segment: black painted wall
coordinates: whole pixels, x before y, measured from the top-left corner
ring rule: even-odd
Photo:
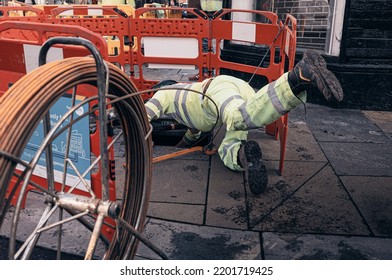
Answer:
[[[344,61],[350,63],[388,64],[391,65],[392,61],[392,0],[348,0],[347,5],[345,18],[346,18],[344,38],[342,44],[342,53]]]
[[[328,64],[328,68],[335,73],[342,85],[345,94],[345,98],[342,103],[335,107],[343,108],[373,110],[392,110],[392,0],[346,0],[345,20],[343,28],[343,33],[340,56],[336,57],[325,56]],[[228,60],[243,62],[243,61],[252,60],[252,50],[248,50],[244,49],[240,51],[230,47],[230,44],[226,44],[222,55]],[[309,101],[314,103],[325,104],[323,100],[315,95],[310,93]],[[301,58],[304,49],[297,49],[297,61]],[[255,61],[251,64],[258,63],[258,58],[254,55]],[[238,75],[229,71],[226,74]],[[242,54],[247,53],[246,57]]]
[[[346,4],[345,19],[341,50],[339,61],[335,62],[330,59],[329,67],[340,79],[346,95],[346,98],[341,106],[349,108],[362,109],[387,110],[392,110],[392,0],[347,0]]]

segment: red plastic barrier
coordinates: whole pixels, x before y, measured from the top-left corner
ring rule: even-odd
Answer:
[[[141,46],[132,50],[131,57],[131,77],[140,89],[148,89],[158,81],[146,80],[143,74],[143,66],[150,64],[154,64],[167,65],[169,69],[174,65],[196,66],[200,72],[202,68],[209,68],[209,52],[202,52],[202,44],[203,38],[208,38],[210,35],[209,22],[206,15],[202,12],[197,12],[193,9],[165,8],[140,8],[135,11],[135,17],[130,19],[130,31],[137,46]],[[165,13],[182,11],[194,17],[191,18],[182,18],[178,17],[168,18],[152,18],[151,14],[156,11],[165,11]],[[180,51],[174,54],[167,51],[165,44],[175,47],[187,44],[191,50],[186,53],[185,55],[181,56]],[[147,53],[150,47],[155,44],[160,51],[159,54],[151,54]]]
[[[269,59],[259,66],[244,65],[239,63],[222,60],[219,46],[215,54],[211,54],[211,66],[219,74],[222,69],[229,69],[265,77],[269,83],[279,78],[284,72],[292,69],[295,61],[296,41],[296,19],[288,14],[284,24],[278,20],[277,15],[270,12],[260,11],[228,10],[222,10],[216,18],[211,21],[212,25],[212,38],[216,40],[218,47],[220,42],[231,41],[242,43],[248,43],[260,48],[264,53],[260,53],[260,57],[263,57],[266,52],[265,58]],[[279,169],[281,175],[283,171],[288,129],[288,114],[266,127],[266,132],[271,135],[280,140],[280,160]],[[234,12],[249,13],[256,14],[265,19],[264,22],[241,22],[226,19]]]
[[[107,45],[103,37],[84,28],[77,26],[47,24],[43,23],[14,22],[8,21],[0,23],[0,62],[0,78],[0,95],[6,91],[9,87],[28,72],[32,68],[38,66],[38,56],[33,57],[29,59],[32,51],[37,53],[43,43],[51,37],[64,36],[80,37],[91,41],[98,49],[105,60],[108,56]],[[57,45],[55,46],[62,55],[59,59],[69,57],[90,55],[88,50],[79,46]],[[91,183],[93,191],[99,198],[102,193],[101,175],[99,170],[91,175]],[[100,154],[99,139],[99,132],[90,134],[90,151],[97,156]],[[78,86],[78,94],[86,97],[93,96],[97,94],[96,88],[88,85]],[[116,200],[115,185],[114,180],[109,180],[109,195],[112,200]],[[33,175],[33,180],[42,186],[47,186],[46,179]],[[104,234],[110,237],[114,234],[114,230],[105,227]],[[109,151],[109,159],[114,161],[114,153],[113,148]],[[15,204],[19,193],[17,192],[11,200],[11,204]],[[89,194],[81,190],[75,190],[75,192],[84,195],[89,196]],[[61,184],[55,183],[56,190],[60,190]],[[29,65],[29,63],[36,60],[37,65]],[[29,186],[28,190],[34,189],[34,186]],[[12,188],[9,188],[7,195],[9,195]],[[15,183],[18,179],[11,180]],[[27,192],[24,198],[24,203],[26,198]]]
[[[59,25],[74,25],[83,27],[94,33],[99,34],[107,41],[108,47],[108,52],[107,61],[111,62],[130,75],[128,70],[130,67],[130,50],[133,46],[130,38],[131,34],[129,25],[132,14],[130,11],[122,10],[120,6],[87,6],[71,5],[58,7],[52,5],[50,9],[44,6],[45,13],[47,14],[46,22]]]
[[[107,46],[105,40],[97,34],[88,30],[77,26],[59,25],[41,23],[5,21],[0,23],[0,55],[2,63],[0,63],[0,75],[3,79],[0,79],[0,96],[8,89],[10,85],[14,83],[20,78],[28,72],[26,61],[31,53],[25,52],[26,46],[35,45],[40,46],[48,39],[55,36],[75,36],[84,38],[94,43],[100,51],[106,60],[108,56],[107,51]],[[63,58],[74,56],[84,56],[89,54],[86,49],[79,47],[72,47],[70,46],[63,49]]]
[[[172,66],[177,65],[190,65],[198,69],[201,78],[202,70],[206,69],[210,75],[218,75],[222,69],[227,69],[266,77],[270,83],[294,66],[296,46],[296,19],[288,14],[284,23],[279,21],[277,15],[271,12],[261,11],[224,9],[215,14],[213,19],[209,18],[202,11],[186,8],[140,8],[131,13],[122,11],[120,6],[43,6],[43,10],[46,16],[43,21],[58,25],[74,25],[81,26],[104,37],[109,47],[107,60],[115,64],[126,72],[140,90],[148,89],[159,81],[149,80],[145,77],[143,68],[147,65],[155,64]],[[249,43],[261,48],[260,57],[265,53],[266,49],[270,50],[266,60],[260,67],[222,60],[220,46],[222,42],[233,42]],[[281,147],[280,166],[279,171],[283,173],[283,167],[288,127],[288,116],[286,115],[272,125],[267,126],[266,132],[280,139]],[[261,22],[246,22],[227,19],[234,12],[243,13],[251,13],[265,20]],[[180,46],[185,43],[189,45],[193,52],[182,55],[179,51],[173,55],[165,52],[168,45]],[[183,18],[178,15],[184,13],[191,14],[193,18]],[[203,51],[203,40],[208,42],[208,51]],[[160,52],[154,52],[154,48],[149,48],[156,43]],[[157,18],[155,14],[159,14],[164,18]],[[144,99],[148,99],[150,95],[144,95]]]
[[[0,7],[0,21],[10,21],[8,20],[17,21],[21,21],[40,22],[44,22],[46,18],[46,17],[45,13],[41,10],[30,6],[13,6],[11,7],[7,6],[3,6],[5,7]]]
[[[282,66],[281,62],[277,62],[276,55],[276,49],[282,45],[282,40],[284,36],[284,32],[280,31],[282,25],[276,14],[270,12],[246,10],[230,10],[224,9],[215,19],[211,21],[212,25],[211,37],[217,41],[216,53],[211,54],[211,66],[216,69],[217,75],[224,68],[252,74],[254,73],[261,76],[265,76],[270,82],[278,78],[281,74],[280,69]],[[259,67],[221,60],[221,50],[219,44],[226,41],[240,43],[249,43],[257,47],[264,46],[263,51],[266,47],[270,49],[268,56],[270,60],[266,61],[268,65]],[[243,22],[225,19],[236,12],[255,14],[261,16],[269,21],[268,23],[252,22]]]

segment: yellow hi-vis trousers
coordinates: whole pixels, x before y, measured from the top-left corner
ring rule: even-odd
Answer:
[[[174,90],[166,90],[162,87],[145,105],[149,120],[156,119],[164,115],[174,119],[189,128],[186,136],[190,139],[199,137],[193,131],[209,132],[215,125],[226,124],[225,136],[218,150],[219,155],[225,165],[232,170],[243,171],[237,160],[238,152],[242,144],[247,138],[248,130],[263,127],[273,122],[306,100],[306,92],[301,93],[297,98],[292,92],[287,80],[289,74],[285,73],[277,80],[265,86],[256,93],[252,87],[244,81],[234,77],[223,75],[215,77],[208,87],[206,94],[209,98],[204,97],[200,94],[188,90],[192,89],[201,93],[209,80],[190,84],[177,84],[169,86],[179,88]]]

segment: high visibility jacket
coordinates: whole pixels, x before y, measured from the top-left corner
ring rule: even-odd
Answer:
[[[277,80],[262,88],[256,93],[252,87],[244,81],[234,77],[223,75],[215,77],[208,87],[205,98],[204,96],[188,90],[192,90],[202,93],[209,80],[190,84],[178,84],[170,86],[179,88],[174,90],[159,90],[145,105],[149,120],[155,119],[165,115],[174,119],[192,129],[208,133],[216,124],[226,124],[226,134],[218,150],[220,156],[227,167],[236,170],[242,170],[237,161],[237,154],[242,141],[246,140],[248,129],[259,128],[271,123],[303,102],[306,97],[306,93],[301,93],[299,97],[294,96],[288,83],[286,73]]]
[[[200,0],[201,7],[203,11],[210,12],[214,12],[222,9],[223,0]]]

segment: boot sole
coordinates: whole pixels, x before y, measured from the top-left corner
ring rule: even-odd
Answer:
[[[304,52],[303,59],[310,61],[314,64],[315,63],[324,67],[328,66],[324,58],[317,52],[313,50],[308,50]]]
[[[266,168],[262,161],[262,155],[261,150],[259,146],[256,142],[252,141],[248,141],[245,145],[244,149],[245,159],[246,157],[248,167],[245,168],[244,177],[246,184],[254,195],[259,195],[264,192],[266,188],[268,183],[268,179],[267,172]]]
[[[304,60],[308,61],[309,68],[314,72],[317,79],[317,86],[320,90],[328,102],[334,101],[339,102],[343,100],[343,90],[340,83],[334,74],[326,68],[326,63],[324,59],[321,55],[316,52],[311,51],[307,51],[304,55]]]

